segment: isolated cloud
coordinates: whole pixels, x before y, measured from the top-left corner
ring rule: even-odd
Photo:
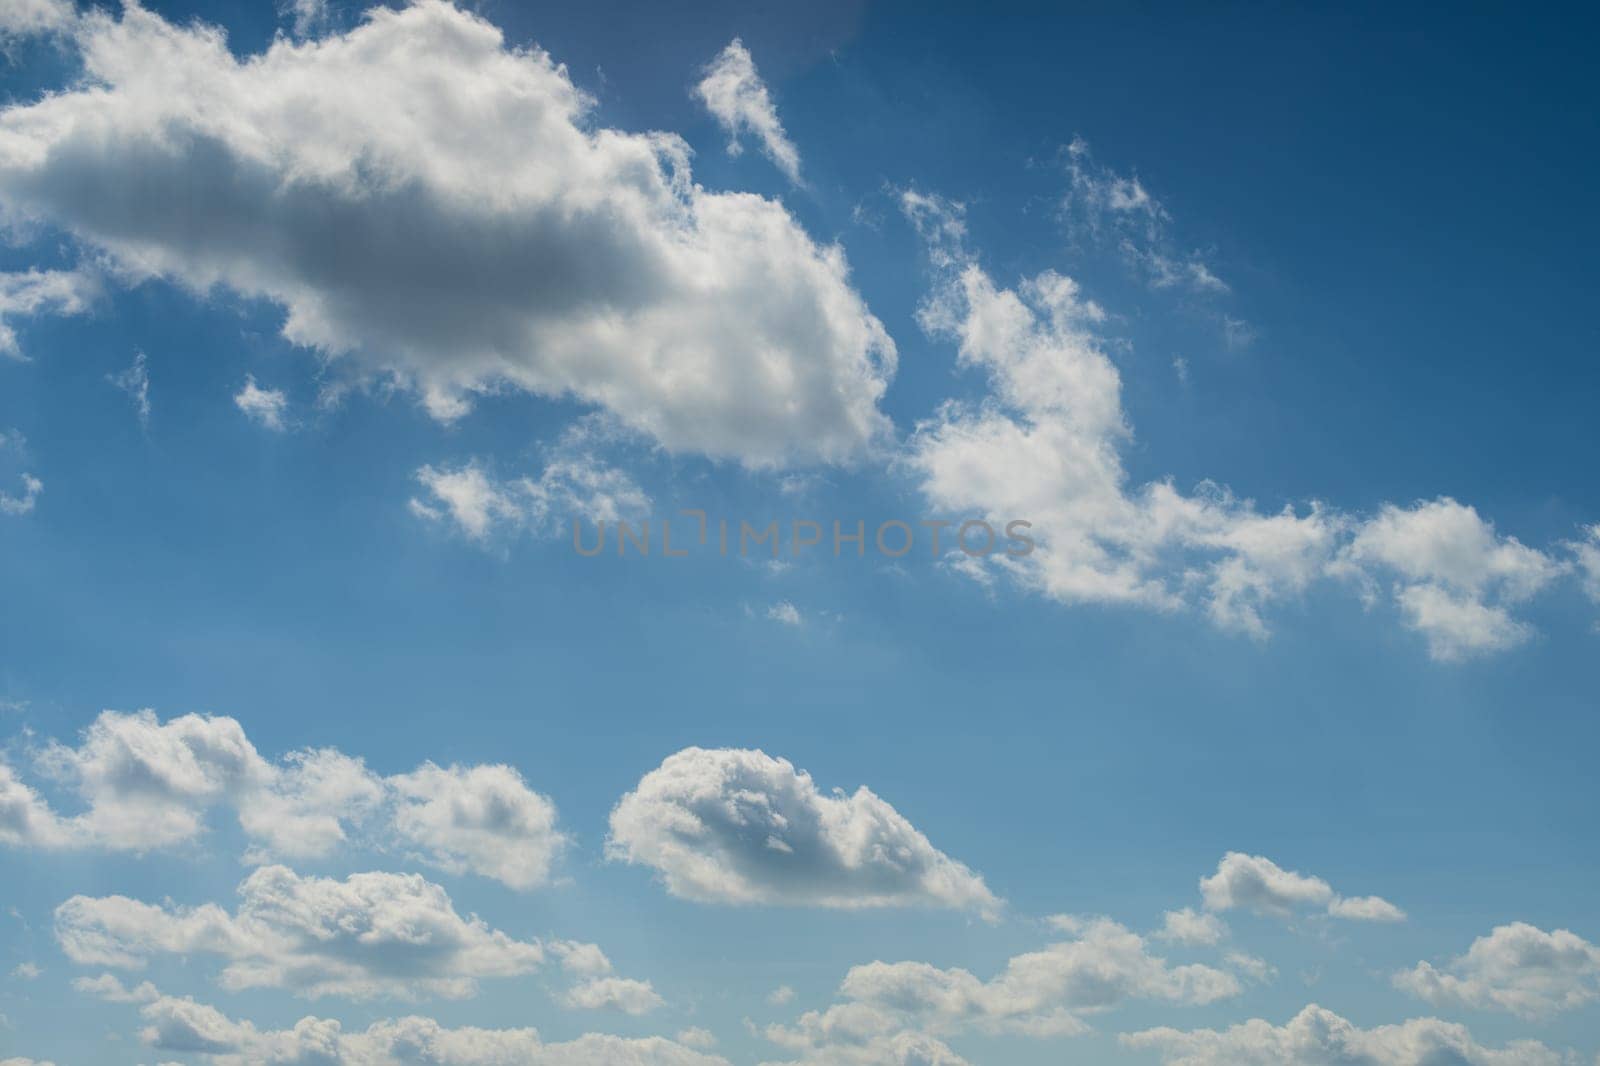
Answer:
[[[754,750],[688,748],[668,758],[619,801],[611,814],[608,853],[614,858],[655,868],[672,894],[708,903],[801,905],[846,908],[916,905],[997,910],[999,902],[976,873],[939,851],[895,809],[864,786],[851,795],[821,793],[810,777],[783,759]]]
[[[782,624],[792,626],[800,626],[803,622],[802,614],[792,602],[786,600],[776,602],[768,607],[766,611],[767,619]]]
[[[923,962],[873,963],[852,968],[839,988],[842,1002],[823,1011],[806,1012],[793,1026],[769,1025],[764,1035],[779,1045],[807,1053],[809,1061],[873,1062],[901,1061],[881,1055],[890,1038],[912,1036],[929,1039],[967,1032],[1052,1037],[1070,1036],[1088,1031],[1083,1015],[1108,1010],[1132,999],[1198,1006],[1239,994],[1240,984],[1231,974],[1200,964],[1173,966],[1149,952],[1145,939],[1106,919],[1080,921],[1058,919],[1056,924],[1073,938],[1011,959],[1000,974],[986,981],[963,969],[943,969]]]
[[[484,541],[501,532],[557,533],[569,529],[572,521],[614,523],[620,520],[637,521],[649,512],[650,499],[629,473],[604,461],[598,453],[604,435],[584,420],[565,431],[549,451],[539,476],[497,480],[477,460],[453,467],[422,466],[415,474],[426,495],[410,499],[411,512],[428,521],[449,523],[469,539]]]
[[[1526,1019],[1540,1019],[1582,1007],[1600,998],[1600,948],[1568,930],[1545,931],[1526,923],[1518,922],[1496,927],[1489,935],[1475,939],[1467,953],[1440,969],[1425,961],[1393,976],[1395,986],[1438,1006],[1502,1010]]]
[[[729,135],[728,152],[735,155],[743,151],[739,136],[748,133],[760,142],[764,154],[795,184],[800,184],[800,161],[798,151],[786,135],[767,87],[758,74],[750,53],[739,39],[735,38],[706,68],[705,75],[695,88],[695,95],[707,108]]]
[[[656,993],[650,982],[616,977],[604,977],[584,981],[570,988],[561,998],[561,1002],[570,1008],[594,1010],[612,1010],[631,1015],[640,1015],[648,1013],[663,1005],[663,998]]]
[[[141,425],[147,427],[151,412],[151,403],[149,393],[150,384],[146,356],[143,351],[137,351],[133,363],[123,371],[107,375],[108,382],[128,395],[134,406],[135,412]]]
[[[1206,909],[1218,912],[1240,908],[1285,918],[1303,910],[1322,910],[1335,917],[1363,921],[1399,921],[1405,918],[1403,911],[1379,897],[1344,898],[1335,893],[1329,884],[1320,878],[1285,870],[1267,858],[1229,851],[1219,863],[1216,872],[1199,883]]]
[[[55,933],[65,955],[78,964],[138,969],[153,955],[212,955],[225,962],[219,981],[227,989],[277,988],[310,998],[335,995],[357,998],[438,996],[457,999],[473,995],[480,979],[517,976],[534,970],[545,957],[539,944],[518,941],[476,919],[459,916],[444,889],[414,874],[359,873],[342,880],[300,876],[283,866],[267,866],[254,871],[239,887],[239,908],[232,915],[213,903],[194,908],[149,905],[123,896],[98,897],[74,896],[56,908]]]
[[[247,376],[245,384],[233,398],[236,407],[250,419],[265,428],[280,432],[288,428],[286,418],[288,407],[287,395],[281,390],[260,387],[252,376]]]
[[[279,37],[262,54],[235,58],[219,31],[199,23],[180,27],[141,7],[84,14],[72,33],[85,67],[80,85],[0,112],[0,205],[18,215],[56,224],[109,260],[124,278],[163,278],[201,292],[219,286],[284,308],[284,335],[360,375],[385,375],[415,388],[437,418],[459,418],[475,393],[510,388],[596,405],[671,449],[736,459],[750,465],[847,460],[888,431],[877,405],[894,370],[894,345],[850,285],[843,251],[815,243],[781,204],[750,194],[708,192],[693,183],[687,147],[675,135],[608,130],[594,123],[592,101],[538,49],[510,49],[492,24],[437,0],[396,9],[377,7],[351,31],[302,42]]]
[[[298,750],[273,763],[261,756],[235,719],[190,714],[161,722],[150,710],[127,714],[107,710],[89,726],[76,747],[51,740],[35,757],[40,771],[77,796],[85,809],[68,817],[58,813],[10,767],[0,762],[0,844],[50,849],[85,848],[142,852],[191,844],[204,834],[207,814],[220,807],[236,811],[241,828],[254,842],[247,859],[261,863],[275,857],[301,859],[325,856],[346,843],[358,829],[371,835],[375,845],[400,847],[428,863],[454,873],[472,872],[523,890],[547,883],[555,860],[567,844],[552,801],[531,789],[513,767],[499,765],[439,767],[429,761],[411,773],[380,777],[358,759],[332,749]]]
[[[1076,136],[1065,151],[1063,161],[1069,183],[1061,204],[1061,213],[1072,237],[1082,242],[1103,245],[1113,250],[1148,284],[1155,289],[1181,289],[1204,294],[1225,294],[1230,287],[1212,271],[1198,250],[1180,250],[1171,234],[1171,214],[1147,189],[1136,174],[1120,174],[1097,160],[1085,139]]]
[[[1204,1029],[1188,1031],[1162,1027],[1119,1037],[1127,1048],[1158,1051],[1167,1066],[1413,1066],[1565,1066],[1566,1058],[1536,1041],[1519,1041],[1494,1050],[1474,1042],[1466,1027],[1427,1017],[1364,1030],[1326,1009],[1311,1004],[1281,1028],[1256,1018],[1223,1031]]]

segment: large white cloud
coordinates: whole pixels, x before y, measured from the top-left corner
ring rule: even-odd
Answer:
[[[1545,931],[1526,923],[1516,922],[1494,928],[1489,935],[1476,938],[1466,953],[1440,969],[1425,961],[1394,976],[1394,985],[1435,1005],[1500,1010],[1530,1019],[1544,1018],[1600,1000],[1600,948],[1568,930]]]
[[[1200,887],[1206,908],[1211,911],[1242,909],[1285,917],[1306,909],[1323,911],[1335,917],[1364,921],[1399,921],[1405,918],[1404,912],[1384,899],[1374,896],[1349,898],[1338,895],[1327,882],[1320,878],[1286,870],[1264,857],[1229,851],[1220,861],[1215,873],[1200,880]]]
[[[448,419],[463,414],[473,393],[509,387],[595,404],[670,448],[762,464],[849,458],[888,430],[877,404],[894,369],[894,345],[851,286],[842,250],[816,244],[781,204],[750,194],[708,192],[693,184],[686,145],[673,135],[628,133],[596,125],[592,102],[542,50],[508,47],[497,27],[438,0],[424,0],[397,10],[375,8],[355,30],[311,41],[275,40],[263,54],[236,58],[213,27],[174,25],[141,7],[83,14],[71,32],[85,64],[81,85],[0,111],[0,207],[63,228],[108,259],[123,278],[164,278],[202,292],[217,285],[282,306],[286,337],[360,369],[415,385],[432,413]]]
[[[242,830],[254,841],[248,859],[324,857],[351,842],[358,828],[379,848],[400,848],[443,870],[492,877],[514,888],[527,889],[546,883],[568,837],[558,828],[555,804],[529,787],[516,769],[502,765],[440,767],[427,762],[413,772],[383,777],[370,770],[363,761],[331,749],[297,751],[275,762],[261,756],[236,719],[189,714],[162,722],[149,710],[130,714],[105,711],[87,728],[77,747],[51,741],[36,757],[40,770],[77,795],[85,809],[69,816],[58,813],[10,767],[0,762],[0,843],[49,849],[90,848],[141,852],[190,844],[204,835],[206,814],[219,807],[235,810]]]
[[[1121,1036],[1122,1043],[1133,1049],[1158,1051],[1167,1066],[1444,1066],[1563,1066],[1571,1060],[1535,1041],[1517,1041],[1497,1050],[1478,1044],[1464,1026],[1427,1017],[1364,1030],[1326,1009],[1311,1004],[1281,1028],[1258,1018],[1223,1030],[1159,1028]]]
[[[152,905],[122,896],[74,896],[57,907],[55,933],[65,955],[79,964],[138,969],[153,955],[214,955],[225,963],[219,981],[227,989],[280,988],[307,997],[338,995],[357,998],[437,996],[459,998],[474,994],[478,980],[531,973],[545,957],[541,944],[517,940],[473,917],[459,916],[444,889],[414,874],[360,873],[341,880],[300,876],[283,866],[258,868],[239,887],[239,907],[233,915],[213,903],[191,908]]]
[[[822,793],[807,774],[786,761],[757,750],[709,750],[692,747],[669,757],[617,803],[610,817],[609,855],[653,867],[672,894],[707,903],[782,904],[848,908],[918,905],[996,910],[1000,903],[978,875],[940,851],[897,810],[864,786],[851,795]]]
[[[729,134],[729,153],[737,155],[742,151],[740,135],[748,132],[759,141],[765,154],[794,183],[800,183],[800,160],[798,151],[784,130],[767,87],[758,74],[753,59],[741,40],[735,38],[707,67],[704,77],[695,87],[695,94]]]

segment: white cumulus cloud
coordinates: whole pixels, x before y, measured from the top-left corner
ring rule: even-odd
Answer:
[[[1584,1006],[1600,998],[1600,948],[1568,930],[1545,931],[1527,923],[1516,922],[1494,928],[1490,934],[1476,939],[1466,953],[1439,969],[1426,961],[1393,976],[1394,985],[1435,1005],[1505,1011],[1527,1019],[1541,1019]]]
[[[252,844],[247,860],[323,857],[363,833],[378,847],[401,847],[429,864],[453,873],[472,872],[523,890],[545,884],[568,839],[558,827],[555,804],[529,787],[515,768],[498,764],[440,767],[428,761],[412,772],[385,777],[370,770],[361,759],[330,749],[297,750],[274,762],[262,757],[234,718],[185,715],[161,722],[151,710],[128,714],[107,710],[88,727],[76,747],[51,740],[35,757],[40,772],[77,796],[84,809],[72,815],[59,813],[9,766],[0,762],[0,844],[49,849],[82,848],[142,852],[191,844],[203,837],[209,812],[231,808]]]
[[[216,956],[225,963],[219,981],[227,989],[278,988],[306,997],[334,995],[363,999],[387,996],[460,998],[473,995],[479,980],[529,973],[545,958],[540,944],[520,941],[456,912],[445,890],[415,874],[359,873],[342,880],[300,876],[281,865],[258,868],[239,887],[239,907],[232,915],[214,903],[192,908],[152,905],[122,896],[73,896],[58,907],[55,914],[56,937],[67,957],[80,964],[139,969],[153,955]]]
[[[1406,916],[1398,907],[1376,896],[1348,898],[1338,895],[1327,882],[1320,878],[1286,870],[1264,857],[1229,851],[1220,861],[1214,874],[1201,879],[1200,886],[1206,909],[1217,912],[1242,909],[1286,918],[1301,910],[1321,910],[1335,917],[1363,921],[1401,921]]]
[[[128,279],[163,278],[198,292],[220,287],[283,307],[285,335],[365,379],[386,378],[414,388],[436,417],[459,418],[477,393],[513,388],[594,405],[673,450],[730,458],[754,466],[851,459],[886,434],[890,423],[877,407],[896,362],[894,344],[852,287],[842,249],[816,243],[782,205],[756,195],[707,192],[692,181],[687,146],[675,135],[606,129],[566,71],[538,48],[510,48],[494,25],[439,0],[375,9],[355,29],[301,42],[280,36],[261,54],[235,57],[219,30],[203,24],[174,25],[142,6],[83,14],[70,33],[84,64],[80,84],[0,110],[0,208],[62,229]],[[39,304],[36,278],[17,295],[0,286],[0,314]]]
[[[787,761],[756,750],[709,750],[691,747],[668,758],[619,801],[611,814],[608,853],[614,858],[654,867],[672,894],[707,903],[779,904],[850,908],[916,905],[967,908],[991,914],[1000,904],[977,874],[938,850],[891,805],[863,786],[854,793],[823,794],[808,775]]]

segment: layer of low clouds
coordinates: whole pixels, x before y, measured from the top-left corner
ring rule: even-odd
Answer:
[[[671,894],[706,903],[799,905],[850,909],[908,905],[965,908],[992,914],[1001,905],[978,874],[941,852],[896,809],[863,785],[851,794],[822,792],[808,775],[783,759],[755,750],[689,748],[669,757],[617,803],[611,814],[608,852],[613,858],[654,868]]]
[[[113,1001],[141,1003],[139,1041],[154,1051],[200,1056],[214,1066],[257,1066],[311,1064],[322,1066],[399,1066],[422,1062],[443,1066],[729,1066],[725,1059],[696,1050],[688,1041],[659,1037],[627,1038],[589,1033],[566,1042],[546,1043],[534,1028],[447,1027],[432,1019],[415,1015],[377,1022],[362,1030],[348,1030],[336,1019],[306,1016],[287,1029],[270,1030],[230,1017],[217,1008],[190,998],[162,995],[146,984],[142,995]],[[122,988],[113,978],[99,983],[99,989]]]
[[[695,87],[694,93],[729,135],[728,152],[735,155],[742,151],[741,136],[750,135],[758,141],[764,154],[796,185],[801,182],[799,153],[785,132],[768,88],[759,76],[750,52],[737,37],[708,65],[703,78]]]
[[[253,845],[247,858],[261,863],[277,856],[296,859],[322,857],[345,845],[357,830],[370,834],[374,845],[398,850],[450,873],[476,873],[521,890],[545,884],[568,838],[558,829],[555,804],[530,788],[514,768],[496,764],[441,767],[428,762],[411,772],[384,777],[368,769],[362,760],[331,749],[302,750],[273,762],[260,755],[236,719],[191,714],[161,722],[151,710],[128,714],[107,710],[88,727],[76,747],[52,740],[33,755],[39,775],[78,797],[82,811],[61,814],[9,764],[0,761],[0,844],[45,849],[92,849],[141,852],[190,845],[202,838],[209,811],[232,808]]]
[[[1242,988],[1233,974],[1202,964],[1173,965],[1150,952],[1146,940],[1111,920],[1057,918],[1054,924],[1071,938],[1010,959],[1001,972],[987,981],[963,969],[946,969],[922,962],[872,963],[851,968],[840,986],[840,1003],[821,1011],[808,1011],[793,1024],[768,1026],[763,1033],[772,1042],[801,1053],[800,1062],[923,1062],[889,1057],[896,1044],[921,1043],[935,1054],[929,1062],[960,1062],[940,1039],[963,1033],[1009,1034],[1040,1038],[1072,1036],[1089,1031],[1082,1015],[1103,1012],[1135,999],[1195,1007],[1237,996]]]
[[[0,205],[14,215],[63,228],[126,282],[159,277],[200,292],[220,287],[282,307],[286,339],[322,353],[357,379],[388,378],[411,388],[440,420],[462,417],[477,393],[510,388],[592,404],[673,451],[706,454],[755,466],[852,459],[887,435],[890,423],[877,406],[894,371],[895,345],[851,285],[843,251],[814,241],[782,204],[751,194],[710,192],[693,183],[687,145],[671,133],[628,133],[595,124],[592,100],[542,50],[509,48],[496,26],[439,0],[424,0],[400,9],[375,8],[354,29],[299,43],[279,37],[261,55],[234,57],[220,32],[203,24],[175,25],[143,7],[83,13],[70,32],[85,69],[80,85],[0,111]],[[82,303],[68,275],[27,274],[0,280],[0,316]],[[0,351],[15,348],[15,338],[0,330]]]
[[[1475,1041],[1465,1026],[1432,1018],[1411,1019],[1400,1024],[1363,1029],[1329,1010],[1311,1004],[1282,1027],[1257,1018],[1224,1030],[1159,1028],[1121,1036],[1121,1042],[1128,1048],[1159,1052],[1163,1066],[1327,1066],[1334,1063],[1356,1066],[1433,1066],[1447,1062],[1456,1066],[1569,1066],[1571,1059],[1535,1041],[1515,1041],[1501,1048],[1489,1048]]]
[[[329,995],[357,998],[436,996],[459,999],[474,994],[479,980],[528,974],[544,961],[540,944],[521,941],[457,913],[444,889],[415,874],[358,873],[341,880],[301,876],[281,865],[255,870],[239,887],[239,907],[232,914],[213,903],[191,908],[149,904],[122,896],[69,898],[55,910],[55,932],[64,954],[78,964],[138,969],[156,955],[217,956],[224,964],[218,981],[226,989],[273,988],[312,998]]]

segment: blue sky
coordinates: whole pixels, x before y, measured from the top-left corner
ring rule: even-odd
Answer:
[[[1542,1064],[1600,1060],[1594,696],[1600,556],[1593,417],[1594,81],[1583,77],[1581,16],[1226,10],[939,12],[892,6],[638,8],[172,4],[112,11],[29,0],[0,12],[0,886],[0,1063],[881,1064]],[[661,556],[661,523],[691,542],[687,510],[784,530],[781,557]],[[1031,521],[1037,550],[1016,558],[932,552],[923,520]],[[572,519],[653,523],[651,557],[576,554]],[[791,547],[795,520],[868,529],[864,555]],[[871,531],[898,520],[919,538],[903,559],[875,550]]]

